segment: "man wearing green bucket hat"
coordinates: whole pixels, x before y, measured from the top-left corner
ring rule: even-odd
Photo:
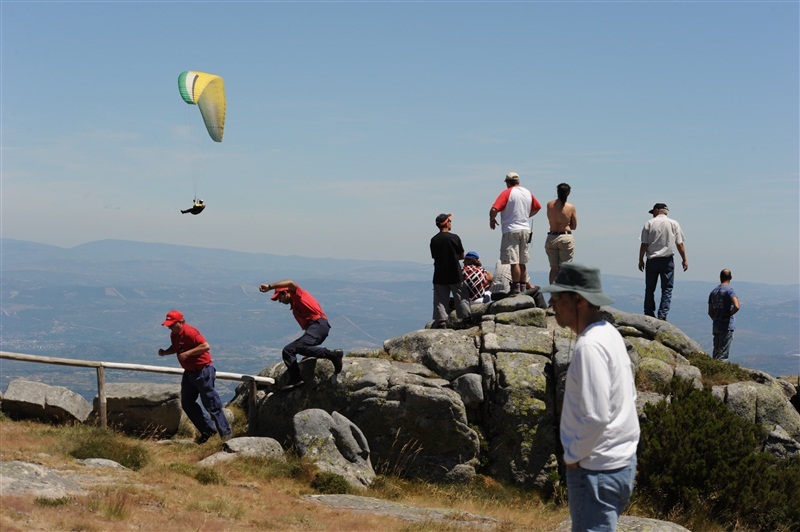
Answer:
[[[600,307],[614,302],[603,293],[598,269],[575,263],[563,263],[553,283],[542,291],[551,293],[556,322],[578,334],[566,378],[560,425],[560,436],[564,451],[572,530],[616,530],[619,515],[627,505],[632,493],[636,468],[636,454],[640,432],[635,403],[636,392],[630,360],[622,337],[615,327],[600,317]]]

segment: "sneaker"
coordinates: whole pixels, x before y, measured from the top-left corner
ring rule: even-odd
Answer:
[[[342,349],[337,349],[332,351],[330,358],[333,364],[335,374],[339,374],[342,370],[342,362],[344,354]]]
[[[209,440],[214,434],[217,434],[215,432],[212,432],[208,433],[202,433],[195,439],[195,443],[198,444],[203,444]]]

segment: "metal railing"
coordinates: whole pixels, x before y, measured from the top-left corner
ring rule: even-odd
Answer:
[[[98,416],[100,420],[101,427],[107,428],[107,408],[105,388],[105,369],[140,371],[167,374],[180,375],[184,374],[184,369],[148,365],[84,360],[31,355],[4,351],[0,351],[0,358],[19,361],[31,362],[79,367],[96,368],[98,392]],[[257,384],[275,385],[273,378],[225,372],[216,372],[216,379],[235,380],[248,383],[249,387],[248,409],[249,417],[249,427],[252,427],[256,409]]]

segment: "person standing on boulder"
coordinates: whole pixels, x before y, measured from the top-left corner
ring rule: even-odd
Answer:
[[[434,261],[433,288],[433,321],[432,328],[446,328],[450,305],[450,294],[453,294],[457,316],[462,319],[468,319],[471,315],[469,300],[462,282],[463,280],[460,262],[466,256],[459,236],[452,232],[452,214],[442,213],[436,217],[435,222],[439,232],[430,241],[430,248],[431,256]]]
[[[489,219],[490,229],[494,230],[498,226],[496,218],[500,213],[502,234],[501,241],[500,258],[503,264],[511,265],[511,283],[509,295],[514,297],[525,290],[525,281],[527,277],[527,264],[529,260],[529,245],[531,241],[532,230],[528,219],[541,211],[541,205],[534,195],[527,189],[520,185],[520,176],[514,172],[509,172],[504,179],[507,188],[500,193],[490,208]]]
[[[630,359],[623,338],[614,326],[600,317],[600,307],[614,302],[603,293],[599,270],[575,263],[563,263],[553,284],[542,290],[551,293],[556,322],[562,327],[567,327],[578,335],[567,372],[560,424],[560,438],[564,451],[569,505],[573,531],[600,530],[615,531],[620,514],[628,504],[633,490],[640,429],[635,403],[637,395]]]
[[[342,369],[343,349],[330,350],[320,345],[327,337],[331,328],[327,318],[320,305],[313,296],[291,280],[284,280],[274,283],[260,285],[259,290],[263,293],[274,290],[271,300],[289,305],[296,320],[304,332],[302,336],[284,347],[282,354],[289,376],[289,382],[286,388],[293,388],[304,384],[297,359],[298,356],[329,359],[333,364],[335,374],[339,374]]]
[[[198,330],[185,322],[183,314],[176,310],[170,310],[162,324],[170,329],[170,347],[158,350],[159,357],[176,354],[180,364],[184,369],[181,385],[181,406],[187,416],[199,432],[196,443],[202,444],[217,432],[223,440],[229,439],[232,432],[223,410],[222,402],[215,388],[216,371],[210,352],[210,345]],[[206,411],[205,413],[197,403],[198,395]]]
[[[639,270],[645,272],[646,278],[646,288],[644,300],[644,314],[656,318],[655,290],[660,278],[661,283],[661,296],[657,318],[666,321],[671,304],[675,268],[673,257],[674,253],[673,248],[677,249],[682,259],[683,272],[688,270],[688,264],[684,242],[684,234],[678,222],[668,217],[669,210],[666,204],[657,202],[649,212],[653,217],[645,223],[642,230],[639,254]],[[648,259],[645,264],[645,254]]]
[[[713,339],[713,359],[725,361],[729,358],[730,349],[734,334],[735,324],[735,315],[740,309],[740,303],[735,290],[730,284],[733,275],[729,269],[723,269],[720,273],[720,284],[708,296],[708,315],[713,321],[712,329]]]
[[[575,206],[566,201],[572,189],[568,183],[560,183],[557,187],[557,198],[548,202],[546,208],[549,225],[549,229],[544,246],[548,257],[550,267],[549,282],[553,283],[562,263],[573,261],[575,245],[572,233],[577,227],[577,216]]]

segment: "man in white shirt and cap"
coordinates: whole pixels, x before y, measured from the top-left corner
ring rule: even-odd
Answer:
[[[679,223],[667,216],[669,210],[666,204],[657,202],[650,211],[652,218],[645,223],[641,233],[641,241],[639,253],[639,269],[646,273],[646,289],[644,301],[644,314],[656,318],[655,292],[656,286],[660,278],[661,284],[661,298],[657,318],[666,321],[670,309],[675,269],[673,257],[675,247],[682,257],[682,265],[684,272],[689,268],[684,243],[684,235]],[[645,264],[645,253],[648,259]]]

